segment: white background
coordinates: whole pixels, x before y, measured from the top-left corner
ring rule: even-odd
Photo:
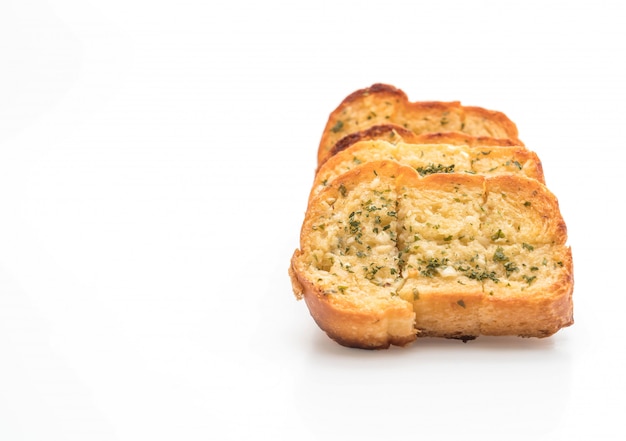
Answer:
[[[125,1],[3,0],[0,4],[0,440],[274,440],[406,439],[555,440],[624,439],[626,348],[624,341],[624,162],[626,158],[626,5],[618,1],[385,1]],[[518,125],[521,139],[541,157],[548,185],[559,199],[575,261],[575,324],[548,339],[480,338],[474,342],[422,339],[408,347],[372,352],[341,348],[315,326],[304,303],[294,300],[287,274],[288,261],[295,248],[314,171],[317,145],[328,115],[347,94],[378,81],[402,88],[412,100],[455,100],[504,112]]]

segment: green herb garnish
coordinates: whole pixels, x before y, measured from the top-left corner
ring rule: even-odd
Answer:
[[[498,247],[495,252],[493,257],[493,261],[498,262],[505,262],[509,260],[508,257],[506,257],[503,251],[504,251],[502,247]]]
[[[495,241],[502,238],[505,238],[505,236],[501,229],[500,229],[495,233],[491,236],[491,238],[494,242]]]
[[[331,130],[333,133],[337,133],[342,130],[344,125],[343,121],[339,120],[331,129]]]
[[[427,165],[429,166],[423,167],[416,167],[416,171],[421,175],[419,176],[425,176],[430,174],[443,173],[454,173],[455,164],[445,166],[441,164],[436,165],[432,164]]]
[[[442,258],[441,260],[437,258],[431,258],[427,261],[420,261],[421,264],[425,265],[425,268],[422,270],[420,266],[420,274],[426,277],[434,277],[437,273],[438,268],[446,266],[448,262],[448,258]]]
[[[347,190],[344,184],[342,182],[338,188],[338,190],[342,196],[342,197],[346,197],[347,194]]]

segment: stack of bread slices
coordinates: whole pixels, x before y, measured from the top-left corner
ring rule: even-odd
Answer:
[[[301,230],[300,245],[292,257],[289,272],[296,297],[304,300],[315,322],[331,338],[344,346],[373,349],[407,345],[418,337],[440,337],[470,340],[481,335],[535,337],[546,337],[573,323],[573,265],[566,227],[556,198],[546,186],[540,159],[519,140],[516,125],[501,112],[462,105],[458,102],[410,102],[404,92],[390,85],[376,84],[348,95],[330,115],[319,146],[317,168]]]

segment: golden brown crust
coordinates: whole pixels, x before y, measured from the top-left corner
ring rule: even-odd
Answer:
[[[374,83],[372,86],[354,91],[345,98],[342,103],[345,104],[350,104],[361,99],[366,96],[374,94],[378,94],[382,95],[385,94],[393,98],[403,101],[408,100],[408,98],[404,91],[400,89],[388,84],[378,83]]]
[[[481,309],[480,326],[480,334],[496,336],[505,335],[515,335],[523,337],[535,337],[539,338],[551,336],[562,328],[570,326],[574,323],[572,298],[574,283],[571,248],[567,247],[561,256],[562,266],[565,270],[559,272],[559,277],[553,284],[549,292],[536,293],[529,299],[528,293],[522,291],[505,293],[501,288],[499,293],[485,295]],[[487,293],[496,288],[492,283],[486,286]]]
[[[416,144],[439,144],[462,145],[485,147],[492,146],[511,146],[522,145],[521,141],[504,138],[495,138],[484,136],[473,136],[459,132],[441,132],[417,134],[396,124],[379,124],[363,130],[348,134],[335,143],[330,150],[328,157],[320,165],[320,167],[331,157],[357,143],[366,140],[383,140],[394,143],[401,142]]]
[[[344,346],[366,349],[386,349],[391,345],[404,346],[415,340],[417,332],[414,326],[414,319],[415,315],[409,303],[400,303],[382,310],[373,311],[356,309],[348,303],[342,302],[340,298],[324,294],[317,286],[305,277],[300,276],[304,271],[296,269],[302,263],[299,259],[299,249],[293,254],[290,271],[294,285],[302,288],[301,296],[305,301],[310,314],[319,327],[332,339]],[[393,327],[389,326],[393,321]]]
[[[376,125],[364,130],[351,133],[345,136],[332,146],[328,156],[324,162],[320,163],[320,167],[329,158],[346,149],[352,145],[358,142],[367,140],[382,139],[389,141],[389,142],[400,141],[410,142],[419,136],[414,133],[400,126],[393,124],[384,124],[380,125]]]
[[[466,106],[464,109],[466,117],[464,121],[465,125],[463,133],[483,132],[483,136],[498,138],[509,138],[519,145],[523,145],[518,138],[518,130],[516,125],[502,112],[475,106]]]
[[[523,146],[522,141],[505,138],[496,138],[485,136],[473,136],[458,132],[437,132],[435,133],[425,133],[420,135],[416,135],[414,139],[416,143],[431,144],[429,143],[459,145],[478,146],[482,147],[489,146]]]
[[[520,236],[526,233],[525,238],[536,242],[547,243],[565,244],[567,240],[567,229],[566,224],[560,213],[559,203],[555,195],[550,192],[546,186],[536,180],[518,179],[512,175],[498,175],[486,180],[486,191],[490,195],[484,207],[498,213],[504,219],[514,224],[517,232]],[[518,212],[520,202],[525,206],[524,215],[521,219]]]
[[[508,139],[518,145],[523,145],[519,139],[516,125],[503,113],[474,106],[463,106],[458,102],[410,102],[404,92],[392,86],[381,84],[375,84],[370,87],[358,90],[347,96],[330,115],[323,133],[318,150],[318,166],[332,155],[333,146],[344,136],[381,124],[393,124],[398,125],[417,134],[443,132],[459,132],[474,136]]]
[[[380,140],[362,140],[331,157],[320,167],[315,176],[309,199],[330,183],[333,179],[365,162],[380,160],[393,160],[418,170],[425,175],[429,173],[463,173],[487,175],[499,175],[504,174],[523,175],[544,183],[544,176],[541,162],[535,153],[521,146],[497,146],[485,147],[445,144],[417,144],[402,142],[392,143]]]

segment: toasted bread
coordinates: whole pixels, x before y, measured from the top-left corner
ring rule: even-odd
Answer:
[[[349,134],[342,138],[333,145],[328,156],[325,160],[346,149],[355,143],[368,140],[384,140],[393,143],[403,142],[413,144],[438,144],[465,145],[473,147],[508,146],[522,146],[521,141],[483,136],[473,136],[459,132],[445,132],[423,133],[419,135],[409,130],[394,124],[383,124],[373,126],[367,129]]]
[[[482,335],[516,335],[526,337],[546,337],[573,323],[573,266],[566,228],[555,196],[539,180],[509,174],[490,176],[455,173],[420,176],[415,169],[393,161],[371,161],[360,165],[339,176],[311,199],[301,231],[300,247],[293,255],[289,271],[295,296],[304,299],[316,323],[333,339],[345,346],[373,349],[407,344],[421,336],[469,339]]]
[[[392,143],[380,140],[359,141],[328,159],[321,167],[316,174],[310,198],[332,182],[337,177],[362,163],[379,160],[394,160],[414,168],[423,176],[434,173],[463,173],[488,175],[517,174],[532,178],[544,183],[544,177],[542,165],[537,155],[524,147],[516,146],[471,147],[466,145],[434,144],[408,144],[404,142]]]
[[[345,136],[382,124],[395,124],[418,135],[427,133],[456,132],[477,137],[486,137],[511,140],[515,145],[523,145],[519,139],[517,127],[504,113],[473,106],[462,106],[460,102],[410,102],[403,91],[392,86],[383,84],[375,84],[370,87],[355,91],[343,100],[337,108],[330,114],[322,136],[318,150],[318,166],[332,156],[334,145]]]

